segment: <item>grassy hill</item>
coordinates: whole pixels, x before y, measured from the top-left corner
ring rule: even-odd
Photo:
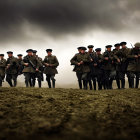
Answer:
[[[105,139],[112,140],[138,140],[140,136],[140,89],[111,90],[101,91],[87,91],[75,89],[53,89],[41,88],[43,89],[35,88],[0,88],[0,140],[29,140],[33,139],[36,140],[44,140],[49,139],[56,140],[60,139],[61,140],[73,140],[90,139],[101,140]]]

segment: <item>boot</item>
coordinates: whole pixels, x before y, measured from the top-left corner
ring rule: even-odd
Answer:
[[[41,87],[41,81],[38,81],[38,85],[40,89]]]
[[[55,88],[55,80],[52,81],[53,88]]]
[[[112,87],[113,79],[110,79],[109,84],[109,89],[114,89]]]
[[[8,81],[8,82],[11,88],[12,87],[13,87],[12,81]]]
[[[79,81],[78,80],[79,88],[82,89],[82,83],[83,82]]]
[[[28,81],[25,81],[25,84],[27,88],[28,86]]]
[[[118,88],[119,90],[120,88],[120,80],[116,80],[116,81]]]
[[[84,89],[87,90],[87,81],[83,80]]]
[[[135,88],[138,88],[139,84],[139,78],[136,77],[136,83]]]
[[[89,83],[89,87],[91,91],[92,89],[92,83],[90,79]]]
[[[134,88],[134,78],[131,78],[131,88]]]
[[[125,89],[125,79],[122,79],[121,82],[121,88],[124,89]]]
[[[96,89],[96,81],[93,81],[94,89],[95,91]]]
[[[16,79],[15,81],[14,79],[14,87],[16,87],[17,83]]]
[[[51,88],[51,83],[52,82],[48,81],[48,87]]]

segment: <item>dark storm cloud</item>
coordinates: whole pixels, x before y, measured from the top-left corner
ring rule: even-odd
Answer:
[[[0,38],[7,40],[14,37],[16,38],[20,37],[24,37],[24,30],[23,25],[25,21],[32,25],[36,26],[36,28],[41,30],[44,32],[50,33],[54,35],[61,35],[69,33],[79,33],[86,30],[98,29],[98,28],[106,30],[112,30],[114,31],[124,29],[128,27],[130,17],[135,15],[135,24],[139,23],[140,19],[139,15],[140,13],[139,9],[140,1],[138,0],[1,0],[0,3]]]

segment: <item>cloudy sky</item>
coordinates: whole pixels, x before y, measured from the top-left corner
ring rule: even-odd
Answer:
[[[71,66],[69,61],[73,55],[77,52],[77,46],[86,46],[92,44],[96,47],[94,48],[101,47],[104,52],[104,46],[110,44],[114,45],[116,43],[123,41],[128,41],[128,47],[131,47],[130,43],[134,44],[135,42],[139,41],[140,35],[139,36],[140,30],[140,12],[139,8],[140,2],[139,0],[0,0],[0,52],[4,53],[10,50],[14,51],[15,56],[19,53],[25,54],[26,49],[30,48],[38,50],[38,55],[44,58],[46,54],[45,50],[48,48],[52,48],[54,51],[53,53],[57,56],[60,62],[59,70],[59,74],[56,78],[60,85],[67,84],[71,84],[76,82],[75,73],[72,72],[73,67]]]

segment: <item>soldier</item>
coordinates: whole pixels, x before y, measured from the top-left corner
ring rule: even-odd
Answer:
[[[38,61],[40,66],[39,67],[39,72],[36,72],[36,76],[37,77],[33,80],[33,87],[34,87],[36,82],[36,78],[38,79],[38,83],[40,88],[41,86],[41,82],[44,80],[43,75],[44,67],[43,66],[43,62],[41,57],[38,57],[37,53],[36,55],[37,51],[35,50],[33,50],[33,56],[35,56]]]
[[[19,67],[18,70],[18,75],[21,75],[24,67],[23,68],[22,61],[23,60],[22,57],[23,55],[22,54],[18,54],[17,56],[18,58],[17,59]]]
[[[104,88],[108,89],[112,89],[112,84],[114,79],[116,75],[114,61],[114,55],[112,51],[111,52],[112,45],[107,45],[106,48],[107,49],[104,53],[103,55],[104,59],[103,64],[104,62],[104,66],[102,67],[104,67],[105,81],[105,85],[106,87]]]
[[[54,89],[55,87],[55,80],[56,82],[55,78],[55,74],[58,74],[58,72],[56,68],[60,65],[59,64],[57,57],[54,55],[52,55],[52,49],[47,49],[46,51],[48,55],[46,56],[43,62],[44,66],[45,66],[44,73],[45,75],[46,73],[46,80],[48,83],[49,88],[53,87],[52,86],[52,84]],[[52,83],[51,85],[51,81],[52,79]]]
[[[89,55],[85,52],[86,48],[85,47],[81,47],[81,52],[73,57],[71,60],[71,65],[75,65],[76,66],[74,70],[76,73],[78,80],[80,90],[81,88],[82,90],[82,85],[81,81],[83,80],[84,89],[87,90],[87,78],[89,71],[90,73],[90,69],[89,65],[90,59]]]
[[[122,42],[119,44],[123,47],[117,52],[116,53],[116,54],[119,59],[120,60],[117,60],[119,64],[119,77],[121,81],[121,88],[124,89],[125,87],[125,74],[127,74],[128,61],[127,57],[130,50],[131,49],[127,48],[126,44],[128,44],[126,42]],[[128,80],[130,82],[131,82],[129,78]]]
[[[9,51],[6,53],[8,54],[8,58],[6,64],[6,80],[12,88],[13,86],[16,87],[17,83],[18,68],[19,67],[18,63],[17,58],[16,59],[13,55],[13,52]],[[14,85],[12,82],[13,79]]]
[[[102,86],[104,85],[104,78],[102,77],[104,77],[103,62],[103,55],[101,53],[101,48],[97,48],[95,49],[96,53],[94,60],[93,59],[94,64],[94,68],[97,74],[96,78],[98,83],[98,90],[102,90]]]
[[[88,54],[90,57],[91,61],[89,67],[90,65],[90,73],[88,75],[88,81],[90,89],[91,91],[92,89],[92,80],[93,82],[94,90],[96,90],[96,77],[97,73],[96,72],[94,69],[93,62],[96,54],[95,53],[93,49],[95,47],[93,45],[89,45],[88,47],[89,51],[88,49]]]
[[[33,81],[34,81],[36,76],[36,72],[39,72],[39,66],[40,66],[38,61],[34,55],[33,57],[33,50],[31,49],[29,49],[25,52],[29,53],[23,58],[22,64],[24,67],[23,71],[25,78],[25,83],[27,88],[30,84],[30,87],[33,87],[34,85]],[[41,85],[39,82],[39,87],[41,87]]]
[[[121,64],[121,60],[120,62],[121,58],[120,60],[120,55],[117,56],[118,51],[119,53],[120,47],[120,43],[118,43],[114,45],[115,49],[113,49],[114,56],[114,58],[115,56],[117,61],[115,61],[116,67],[115,65],[116,71],[116,79],[115,77],[118,89],[120,89],[120,84],[121,76],[120,78]]]
[[[6,63],[6,59],[4,59],[4,54],[0,54],[0,87],[2,87],[2,83],[5,77],[5,73]]]
[[[128,72],[129,86],[130,88],[134,88],[134,77],[136,76],[135,88],[138,88],[139,84],[140,72],[140,44],[139,42],[134,45],[135,47],[131,49],[131,50],[128,55],[128,58],[129,62],[127,70]]]

